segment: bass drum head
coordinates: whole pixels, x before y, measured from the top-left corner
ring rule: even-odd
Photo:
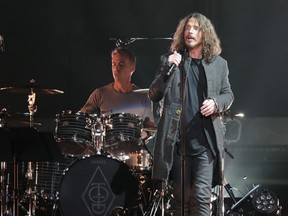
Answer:
[[[100,155],[96,155],[86,158],[77,160],[67,171],[64,175],[61,181],[59,191],[59,208],[62,216],[110,216],[112,211],[119,208],[131,208],[135,206],[137,201],[139,183],[136,176],[132,172],[126,164],[113,158]]]

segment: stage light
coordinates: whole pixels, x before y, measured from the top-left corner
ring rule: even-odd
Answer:
[[[252,204],[254,209],[256,213],[256,215],[266,215],[277,216],[281,215],[281,208],[282,208],[279,204],[279,200],[277,196],[271,191],[270,191],[267,189],[263,189],[256,192],[252,200]]]

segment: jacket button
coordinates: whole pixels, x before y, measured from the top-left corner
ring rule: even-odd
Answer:
[[[181,110],[179,109],[177,109],[176,112],[177,115],[180,115],[181,114]]]

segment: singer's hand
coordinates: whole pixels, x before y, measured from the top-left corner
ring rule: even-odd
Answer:
[[[182,59],[182,55],[178,53],[176,52],[178,51],[174,51],[173,54],[169,55],[168,60],[168,62],[169,66],[173,64],[176,64],[174,65],[179,66],[179,63],[180,65]]]
[[[216,109],[216,105],[213,99],[206,99],[202,104],[201,108],[200,109],[201,114],[207,117],[208,116],[214,113]]]

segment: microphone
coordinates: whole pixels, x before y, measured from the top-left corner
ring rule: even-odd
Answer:
[[[170,66],[168,71],[165,75],[166,80],[174,73],[177,66],[175,63],[172,63]],[[180,50],[179,53],[179,55],[180,53],[182,57],[181,62],[179,65],[183,62],[188,55],[188,54],[189,53],[185,52],[185,48],[184,50]]]
[[[170,77],[171,74],[175,71],[176,67],[177,67],[175,63],[172,63],[172,64],[169,68],[168,72],[166,73],[166,77]]]

